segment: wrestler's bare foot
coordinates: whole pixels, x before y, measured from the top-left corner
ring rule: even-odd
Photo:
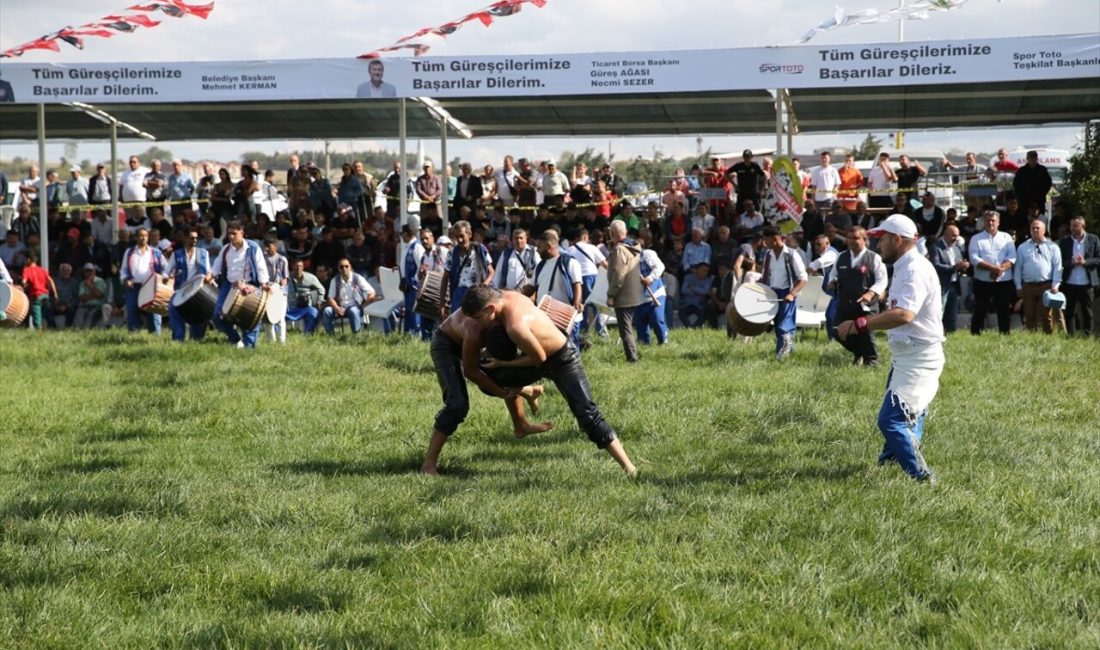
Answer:
[[[522,393],[521,393],[526,400],[532,412],[532,414],[537,415],[539,411],[540,405],[539,401],[544,391],[544,386],[536,385],[524,387]]]
[[[638,469],[633,465],[627,466],[629,467],[624,467],[624,471],[629,479],[636,479],[638,476]]]
[[[514,429],[514,433],[515,437],[521,439],[528,436],[548,431],[553,428],[552,422],[543,422],[539,423],[527,423]]]
[[[423,465],[420,469],[421,473],[434,476],[438,475],[438,468],[435,466]]]

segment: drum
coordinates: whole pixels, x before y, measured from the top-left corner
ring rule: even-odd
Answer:
[[[287,298],[281,287],[273,285],[271,291],[268,295],[267,304],[264,313],[266,322],[272,324],[280,324],[286,317],[288,305]]]
[[[261,319],[265,316],[269,295],[268,291],[249,286],[243,291],[235,287],[230,289],[222,308],[222,319],[247,331],[252,330],[259,326]]]
[[[577,324],[583,317],[582,313],[575,310],[572,305],[557,300],[547,294],[539,301],[538,309],[547,314],[552,322],[564,333],[569,335]]]
[[[172,298],[172,304],[185,322],[191,325],[202,325],[208,323],[214,315],[217,298],[216,290],[210,285],[205,282],[201,275],[188,280],[175,292]]]
[[[138,295],[138,305],[141,310],[163,316],[168,315],[168,306],[173,296],[173,282],[162,283],[158,275],[151,275],[142,285]]]
[[[778,313],[778,299],[775,293],[768,287],[759,283],[746,283],[737,288],[727,310],[727,320],[733,328],[739,335],[752,337],[763,334]]]
[[[414,306],[415,313],[431,320],[438,320],[440,316],[440,311],[444,296],[443,278],[445,273],[441,270],[433,270],[426,273]]]
[[[30,303],[22,288],[12,284],[0,283],[0,312],[4,317],[0,322],[0,326],[15,328],[21,326],[28,316]]]

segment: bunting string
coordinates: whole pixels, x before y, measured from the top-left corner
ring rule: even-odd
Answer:
[[[431,46],[422,40],[427,37],[445,38],[454,33],[468,23],[476,21],[487,27],[492,26],[494,19],[517,15],[521,10],[523,5],[530,4],[538,8],[545,6],[547,0],[499,0],[490,5],[456,20],[451,21],[435,27],[425,27],[399,39],[394,44],[359,55],[360,59],[376,59],[384,55],[409,49],[415,58],[430,52]]]
[[[205,20],[214,9],[215,1],[202,5],[186,3],[181,0],[162,0],[128,7],[125,11],[144,12],[132,14],[114,14],[106,16],[96,21],[75,27],[69,26],[18,46],[0,52],[0,58],[12,58],[22,56],[26,51],[37,50],[61,51],[57,42],[61,41],[83,51],[85,37],[110,38],[119,33],[131,33],[141,28],[153,28],[161,24],[159,20],[153,19],[149,14],[160,12],[172,18],[182,18],[188,16],[194,16]]]
[[[806,44],[819,33],[853,25],[893,22],[900,20],[927,20],[933,12],[954,10],[969,0],[913,0],[900,6],[887,10],[870,9],[847,12],[841,7],[835,7],[834,15],[824,20],[804,34],[795,44]]]

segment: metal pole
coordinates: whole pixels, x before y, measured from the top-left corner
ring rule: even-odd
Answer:
[[[776,122],[776,156],[782,155],[783,141],[782,95],[782,90],[777,88],[775,102]]]
[[[118,217],[120,197],[119,195],[117,163],[118,163],[117,146],[117,122],[112,120],[110,127],[110,153],[111,159],[109,181],[114,186],[110,188],[112,197],[111,212],[108,219],[111,224],[111,237],[112,243],[117,243],[118,239]]]
[[[399,194],[399,213],[396,226],[399,233],[405,222],[408,208],[407,185],[408,172],[406,168],[407,157],[406,148],[407,131],[406,116],[406,98],[399,98],[399,116],[398,120],[399,136],[399,150],[401,166],[401,182]]]
[[[441,120],[441,151],[442,167],[441,172],[446,172],[443,177],[443,192],[440,199],[440,208],[444,231],[448,230],[450,225],[449,216],[448,192],[450,171],[447,153],[447,124],[446,120]]]
[[[48,218],[48,209],[46,173],[45,124],[45,113],[44,104],[40,103],[37,106],[37,122],[39,165],[39,189],[38,193],[39,207],[40,249],[41,266],[48,271],[49,265]]]
[[[904,18],[899,17],[898,24],[898,35],[897,39],[899,43],[904,42]],[[903,8],[906,0],[899,0],[899,9]]]

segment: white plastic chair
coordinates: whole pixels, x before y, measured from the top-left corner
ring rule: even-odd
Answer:
[[[606,319],[605,324],[609,327],[617,325],[617,321],[614,315],[613,309],[607,305],[608,278],[606,269],[599,268],[596,281],[586,303],[595,306]],[[605,315],[604,312],[610,313],[612,315]]]
[[[367,305],[363,312],[369,323],[369,317],[376,317],[384,321],[392,315],[395,310],[404,303],[404,295],[400,288],[400,275],[397,270],[381,267],[379,271],[379,281],[382,299]]]
[[[805,285],[800,293],[796,310],[796,327],[800,329],[820,329],[824,327],[826,319],[825,314],[831,297],[823,291],[823,276],[809,276]]]

